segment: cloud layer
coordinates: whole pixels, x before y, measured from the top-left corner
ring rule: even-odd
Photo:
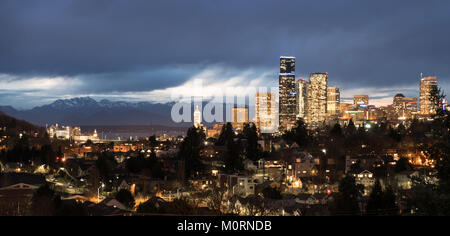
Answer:
[[[370,94],[376,99],[386,99],[401,91],[407,96],[417,96],[418,77],[421,72],[437,75],[439,81],[447,91],[450,75],[450,31],[449,2],[412,0],[396,1],[326,0],[322,1],[258,0],[241,1],[237,0],[218,1],[194,0],[121,1],[116,0],[80,1],[58,0],[20,2],[12,0],[2,0],[0,4],[0,75],[0,105],[10,104],[21,108],[44,103],[52,98],[86,95],[134,99],[164,100],[162,96],[171,90],[185,87],[202,73],[211,73],[204,77],[207,84],[222,86],[229,84],[245,86],[252,83],[276,85],[279,55],[295,55],[297,59],[297,75],[307,77],[310,72],[329,72],[330,84],[339,86],[345,97],[351,97],[353,91]]]

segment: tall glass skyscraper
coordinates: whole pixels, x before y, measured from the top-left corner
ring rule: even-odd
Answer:
[[[328,77],[328,73],[314,73],[310,75],[310,81],[308,85],[307,92],[307,99],[306,122],[309,127],[313,128],[321,126],[326,120],[327,116],[327,99]]]
[[[367,95],[354,95],[354,108],[359,108],[360,106],[365,107],[367,107],[369,104],[369,96]]]
[[[286,130],[291,128],[295,124],[296,118],[296,94],[295,71],[295,57],[289,56],[281,56],[280,59],[279,89],[279,116],[280,130]]]
[[[420,83],[420,113],[421,115],[426,117],[430,116],[435,113],[437,109],[437,105],[432,101],[432,91],[437,88],[437,81],[436,76],[428,76],[430,77],[425,77],[421,78]]]
[[[327,90],[327,112],[329,117],[332,118],[336,118],[337,115],[338,117],[340,110],[340,93],[339,88],[335,87],[328,87]]]
[[[195,127],[198,128],[201,126],[201,119],[202,121],[201,113],[197,105],[196,108],[194,112],[194,117],[193,122]]]
[[[296,82],[296,112],[297,118],[300,118],[305,119],[306,113],[306,108],[307,90],[308,82],[305,80],[301,78]]]
[[[255,121],[257,126],[261,133],[272,133],[276,132],[278,126],[278,122],[277,118],[278,116],[277,111],[277,107],[275,101],[275,93],[269,92],[257,92],[255,98],[256,96],[255,103]]]

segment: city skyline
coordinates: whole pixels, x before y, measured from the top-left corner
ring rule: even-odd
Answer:
[[[200,1],[194,1],[186,6],[187,10],[194,10],[199,13],[185,21],[187,11],[175,9],[163,2],[142,2],[126,5],[111,1],[94,3],[61,1],[23,6],[12,1],[2,1],[0,6],[1,24],[4,31],[0,46],[3,52],[0,56],[0,105],[11,105],[21,110],[48,103],[57,99],[88,96],[98,99],[137,101],[168,102],[172,91],[176,90],[189,92],[195,79],[203,78],[208,86],[224,87],[229,86],[242,86],[277,85],[279,55],[296,55],[296,77],[306,77],[315,72],[329,72],[332,85],[341,88],[341,97],[344,102],[357,94],[369,94],[373,104],[387,104],[396,93],[402,93],[409,97],[418,95],[418,79],[421,73],[437,76],[441,86],[446,92],[450,88],[447,50],[450,34],[439,26],[450,23],[446,14],[450,5],[436,1],[430,2],[410,1],[406,4],[398,2],[382,1],[363,3],[354,0],[341,3],[325,1],[315,3],[299,2],[292,3],[291,9],[285,9],[281,3],[268,1],[258,1],[258,7],[254,8],[252,3],[216,4]],[[317,9],[321,9],[324,17],[316,18],[311,15]],[[238,20],[234,18],[238,15],[243,16]],[[371,9],[378,9],[376,15]],[[174,4],[184,5],[182,1]],[[298,13],[292,9],[301,9]]]
[[[450,87],[450,30],[450,2],[439,0],[370,1],[366,0],[232,0],[222,1],[200,0],[95,0],[64,0],[26,1],[0,0],[0,216],[148,216],[160,219],[148,225],[164,232],[241,233],[254,232],[275,234],[279,230],[300,226],[298,218],[279,221],[276,216],[450,216],[450,109],[447,98]]]

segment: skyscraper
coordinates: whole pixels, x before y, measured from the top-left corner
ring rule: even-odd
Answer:
[[[367,95],[355,95],[354,98],[354,107],[357,108],[361,106],[363,107],[367,107],[369,104],[369,96]]]
[[[428,76],[430,77],[425,77],[421,78],[420,83],[420,114],[424,116],[429,116],[435,113],[437,108],[433,101],[432,100],[432,91],[437,88],[437,81],[436,76]]]
[[[340,107],[340,93],[339,88],[335,87],[328,87],[327,90],[327,112],[329,117],[335,117],[339,115]]]
[[[418,102],[416,97],[405,97],[403,94],[399,93],[400,94],[396,94],[393,100],[393,107],[398,118],[399,119],[409,119],[414,118],[414,117],[417,113],[417,106]]]
[[[232,125],[234,129],[237,129],[242,130],[245,124],[249,122],[248,117],[248,108],[244,107],[235,107],[231,110],[233,110],[232,115]]]
[[[255,98],[255,122],[257,127],[261,133],[271,133],[275,132],[278,125],[277,115],[277,110],[275,98],[275,94],[271,92],[257,92]]]
[[[297,118],[300,118],[305,119],[306,115],[306,106],[307,92],[307,88],[308,82],[301,78],[296,82],[296,114]]]
[[[280,59],[279,89],[279,115],[280,129],[283,130],[289,129],[291,126],[295,124],[296,118],[296,96],[295,73],[295,57],[287,56],[281,56]]]
[[[201,119],[202,121],[201,115],[201,111],[200,113],[199,109],[197,105],[196,108],[194,112],[194,118],[193,122],[195,127],[198,128],[201,126]]]
[[[328,77],[328,73],[314,73],[310,75],[310,81],[308,85],[307,92],[307,103],[306,118],[305,120],[309,127],[315,128],[321,125],[325,122],[327,114],[327,99]]]
[[[402,109],[403,105],[403,102],[402,101],[405,96],[403,94],[399,93],[395,95],[393,101],[393,105],[395,110],[397,111],[401,109]]]

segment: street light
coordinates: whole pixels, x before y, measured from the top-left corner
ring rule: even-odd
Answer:
[[[98,189],[98,195],[97,204],[99,204],[100,192],[100,188],[104,188],[105,186],[104,182],[103,184],[102,182]]]

